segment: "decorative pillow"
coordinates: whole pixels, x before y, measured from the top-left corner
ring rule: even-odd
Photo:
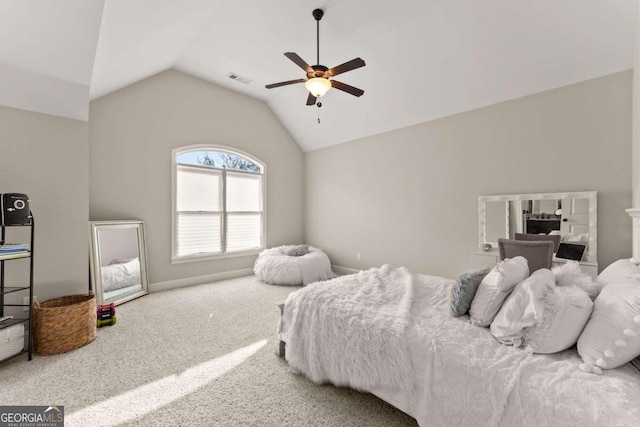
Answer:
[[[297,257],[299,256],[303,256],[309,253],[310,253],[309,246],[307,245],[296,245],[298,246],[294,246],[286,247],[284,248],[283,253],[284,255]]]
[[[640,268],[629,259],[621,259],[611,264],[600,273],[596,279],[596,281],[603,286],[612,283],[619,283],[628,281],[631,278],[638,278],[640,275]]]
[[[578,351],[584,363],[580,365],[580,370],[601,374],[603,369],[611,369],[622,365],[640,355],[640,282],[635,280],[628,280],[621,283],[610,283],[604,287],[594,304],[593,313],[578,340]]]
[[[566,263],[559,266],[553,267],[552,271],[555,276],[557,286],[563,287],[568,286],[575,286],[585,291],[592,300],[595,300],[603,286],[603,285],[593,281],[590,276],[582,272],[578,261],[567,261]]]
[[[535,325],[524,330],[523,339],[529,352],[547,354],[560,352],[574,345],[592,313],[593,303],[585,291],[577,287],[557,287],[545,297],[543,319]]]
[[[545,302],[544,297],[555,288],[555,276],[549,269],[539,269],[528,278],[518,283],[514,290],[507,298],[490,326],[491,333],[497,340],[503,344],[519,347],[522,343],[523,330],[527,327],[533,326],[542,320]]]
[[[482,280],[489,272],[490,268],[483,269],[471,272],[463,273],[459,276],[455,284],[452,288],[450,304],[452,316],[457,317],[466,314],[469,310],[471,303]]]
[[[510,259],[506,259],[502,261],[487,274],[481,282],[472,301],[469,313],[471,318],[471,323],[478,326],[489,326],[494,319],[504,301],[518,283],[525,279],[529,274],[528,263],[524,257],[519,256]]]

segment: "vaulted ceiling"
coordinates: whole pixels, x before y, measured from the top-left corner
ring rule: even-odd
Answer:
[[[46,2],[39,0],[0,0],[0,104],[87,120],[89,101],[168,69],[175,69],[267,102],[304,151],[308,151],[442,117],[632,68],[638,3],[632,0],[489,0],[482,2],[466,0],[321,0],[314,2],[295,0],[71,0]],[[313,66],[316,55],[316,26],[311,11],[318,6],[326,12],[320,24],[320,64],[332,67],[359,56],[366,61],[366,67],[341,75],[338,80],[366,90],[360,99],[334,89],[321,98],[323,107],[305,106],[307,92],[302,84],[267,90],[265,84],[304,77],[304,72],[282,54],[292,50]],[[252,80],[248,85],[229,78],[231,72]]]

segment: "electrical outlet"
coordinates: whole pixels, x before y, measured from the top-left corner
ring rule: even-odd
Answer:
[[[29,297],[27,296],[25,297],[23,297],[23,311],[29,311]],[[34,294],[33,299],[34,302],[35,300],[36,302],[37,298]]]
[[[360,261],[361,259],[361,255],[360,253],[356,253],[356,260]]]

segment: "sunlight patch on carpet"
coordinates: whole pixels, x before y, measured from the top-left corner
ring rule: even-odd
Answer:
[[[185,370],[181,373],[168,376],[93,405],[70,414],[65,417],[65,422],[70,426],[114,426],[127,422],[156,410],[171,403],[204,386],[241,364],[248,358],[259,351],[267,343],[266,339]]]

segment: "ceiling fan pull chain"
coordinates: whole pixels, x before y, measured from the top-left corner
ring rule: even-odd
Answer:
[[[322,107],[322,103],[320,102],[319,102],[316,104],[318,109],[317,112],[318,110],[318,124],[320,124],[321,123],[320,118],[320,108]]]

